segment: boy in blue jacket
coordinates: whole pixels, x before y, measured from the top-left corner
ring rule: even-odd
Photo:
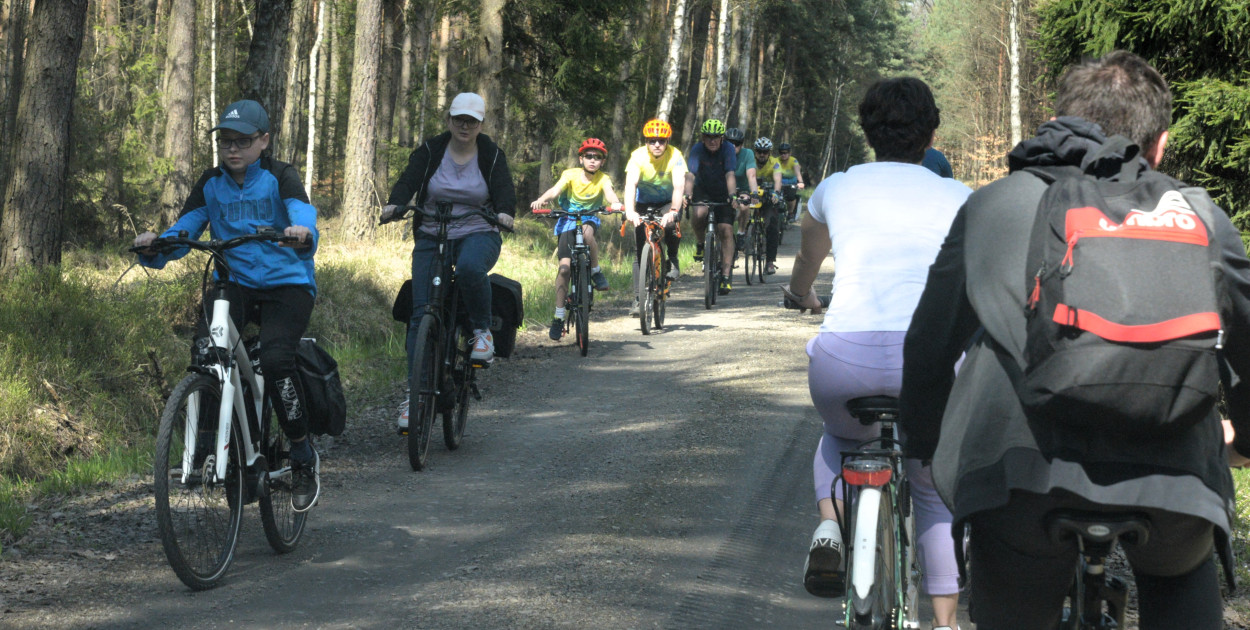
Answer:
[[[227,106],[215,128],[222,166],[204,171],[185,202],[179,219],[160,236],[175,236],[184,230],[191,238],[199,238],[207,226],[214,239],[228,239],[270,228],[300,240],[293,248],[256,240],[225,252],[231,271],[231,318],[240,331],[250,320],[260,324],[260,364],[268,385],[266,390],[283,430],[292,443],[290,455],[293,463],[292,509],[301,513],[316,504],[320,492],[318,455],[309,442],[306,400],[296,369],[296,349],[310,319],[316,291],[313,259],[319,239],[316,210],[310,203],[296,168],[261,154],[269,147],[269,118],[258,102],[244,99]],[[149,253],[140,255],[140,264],[157,269],[189,252],[184,248],[168,254]],[[195,353],[205,354],[209,345],[207,324],[202,317],[197,325]],[[158,235],[148,231],[134,238],[135,247],[148,247]]]

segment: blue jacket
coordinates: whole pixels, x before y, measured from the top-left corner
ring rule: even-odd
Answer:
[[[160,236],[176,236],[183,230],[192,238],[199,238],[207,225],[213,238],[224,239],[256,233],[258,227],[271,227],[280,232],[294,224],[311,229],[312,247],[286,248],[270,242],[251,242],[227,251],[225,255],[230,267],[232,281],[248,288],[264,289],[286,286],[304,286],[315,296],[314,256],[319,240],[316,209],[310,204],[297,170],[291,165],[263,156],[248,167],[244,183],[240,188],[231,175],[220,168],[207,169],[201,176],[185,202],[180,219]],[[181,248],[165,255],[140,256],[140,264],[160,270],[169,261],[185,256],[190,248]]]

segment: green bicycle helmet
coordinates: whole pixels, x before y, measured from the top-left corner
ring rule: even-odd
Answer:
[[[724,123],[716,119],[707,119],[700,128],[701,133],[705,135],[720,136],[724,135],[726,130]]]

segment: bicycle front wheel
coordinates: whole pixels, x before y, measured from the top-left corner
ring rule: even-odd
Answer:
[[[650,311],[653,307],[653,302],[656,298],[653,289],[656,277],[655,260],[653,244],[649,242],[642,247],[636,287],[636,292],[639,302],[639,312],[640,328],[643,335],[650,335]]]
[[[589,261],[583,256],[579,256],[577,263],[576,273],[573,279],[576,283],[578,294],[576,309],[576,338],[580,353],[584,357],[588,355],[589,341],[588,331],[589,321],[590,293],[591,289],[590,280]]]
[[[710,231],[705,235],[704,254],[705,298],[705,309],[710,309],[715,302],[719,279],[718,274],[719,249],[717,245],[715,235]],[[713,217],[709,216],[709,222]]]
[[[849,627],[865,630],[873,630],[890,628],[898,602],[896,517],[889,492],[879,488],[861,488],[856,515],[849,579],[851,604],[848,608],[851,618]]]
[[[263,440],[268,479],[266,491],[260,498],[259,504],[263,528],[269,545],[278,553],[288,553],[296,548],[304,530],[307,512],[295,512],[291,503],[293,487],[290,454],[290,442],[279,426],[275,415],[271,411],[265,423]]]
[[[421,320],[413,349],[410,383],[410,416],[407,443],[409,462],[414,471],[424,470],[428,465],[428,450],[434,418],[437,408],[437,394],[441,357],[439,357],[440,333],[436,318],[431,314],[426,314]]]
[[[169,563],[181,581],[193,590],[204,590],[215,586],[232,562],[241,522],[245,472],[241,461],[237,430],[232,424],[225,479],[216,476],[216,432],[222,396],[220,384],[215,378],[201,374],[191,374],[184,378],[173,391],[163,411],[158,429],[154,467],[155,506],[159,536]]]
[[[469,357],[471,351],[472,337],[461,327],[457,327],[453,347],[449,350],[452,354],[448,365],[449,376],[448,380],[453,388],[454,406],[444,409],[442,415],[442,424],[444,443],[448,450],[456,450],[461,445],[466,424],[474,370]]]

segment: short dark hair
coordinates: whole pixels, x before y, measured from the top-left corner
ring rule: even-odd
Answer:
[[[859,105],[860,125],[879,161],[894,161],[918,163],[923,159],[925,151],[932,141],[933,133],[940,124],[940,113],[929,87],[919,79],[911,77],[901,77],[877,81],[870,87]]]
[[[1128,51],[1116,50],[1099,59],[1087,60],[1069,68],[1061,78],[1055,105],[1056,116],[1076,116],[1099,125],[1107,136],[1120,135],[1128,138],[1144,150],[1149,149],[1160,134],[1166,131],[1171,121],[1172,107],[1172,95],[1166,82],[1157,70],[1141,57]]]

